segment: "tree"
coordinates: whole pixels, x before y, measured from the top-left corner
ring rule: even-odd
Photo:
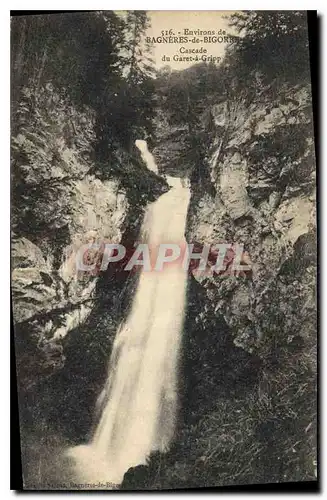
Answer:
[[[292,82],[300,80],[308,81],[310,77],[308,59],[308,46],[307,19],[305,11],[241,11],[230,16],[230,25],[239,33],[239,38],[233,45],[230,55],[229,61],[234,60],[233,70],[244,76],[255,71],[261,74],[265,82],[270,82],[274,79]]]
[[[148,26],[147,14],[143,11],[131,11],[124,17],[112,11],[38,15],[25,17],[17,17],[12,20],[11,38],[12,44],[12,66],[13,86],[12,101],[14,109],[18,102],[21,89],[27,85],[33,92],[50,82],[58,93],[69,98],[75,107],[82,108],[86,105],[95,110],[96,120],[96,141],[94,145],[98,160],[107,162],[113,157],[117,159],[117,150],[121,148],[133,153],[135,138],[146,138],[152,134],[152,119],[154,115],[154,95],[153,73],[149,53],[150,47],[143,43],[144,33]]]

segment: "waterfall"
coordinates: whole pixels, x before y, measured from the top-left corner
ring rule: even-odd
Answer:
[[[94,434],[89,444],[70,449],[69,455],[74,458],[81,482],[98,482],[121,483],[125,472],[131,467],[146,463],[147,458],[152,451],[158,450],[163,452],[167,450],[174,434],[177,406],[177,369],[183,322],[186,292],[187,273],[178,262],[164,266],[162,271],[141,271],[138,286],[129,315],[117,331],[108,368],[108,379],[98,401],[102,411]],[[190,193],[188,188],[183,186],[179,178],[168,177],[167,181],[171,185],[171,189],[148,207],[144,219],[141,232],[145,237],[150,249],[155,249],[161,243],[170,243],[185,244],[184,233]],[[150,170],[157,170],[152,156],[149,152],[145,141],[135,141]]]

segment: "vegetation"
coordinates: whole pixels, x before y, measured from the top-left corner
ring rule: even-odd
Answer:
[[[232,15],[229,21],[240,37],[229,47],[222,65],[200,64],[180,72],[163,70],[154,77],[149,48],[143,44],[143,35],[149,22],[144,11],[130,11],[124,16],[107,11],[97,12],[19,17],[12,19],[12,83],[14,187],[14,205],[20,209],[14,224],[19,235],[30,237],[32,230],[47,235],[52,221],[56,235],[69,211],[68,201],[64,202],[71,181],[82,172],[67,171],[67,178],[50,179],[54,166],[66,166],[57,147],[61,139],[80,156],[79,166],[101,179],[116,178],[127,192],[132,211],[156,197],[163,189],[154,173],[147,173],[135,153],[134,140],[142,137],[163,150],[160,166],[161,171],[190,176],[194,191],[207,192],[214,189],[209,173],[209,158],[217,135],[223,141],[232,135],[241,109],[264,104],[269,115],[270,108],[294,101],[294,90],[309,85],[308,47],[305,12],[248,11]],[[316,338],[310,322],[305,340],[294,329],[288,332],[281,304],[283,297],[296,317],[298,302],[292,302],[296,283],[301,292],[303,268],[296,269],[288,259],[280,275],[276,310],[265,326],[265,343],[252,355],[233,345],[223,319],[217,315],[200,286],[190,292],[185,330],[189,337],[183,348],[183,409],[175,445],[167,454],[153,454],[142,474],[142,481],[132,481],[133,486],[157,489],[289,481],[315,478],[315,401],[316,369],[314,365]],[[52,378],[52,390],[46,379],[42,412],[50,409],[50,420],[63,421],[67,439],[85,436],[91,425],[95,393],[106,366],[110,342],[124,311],[118,311],[126,288],[116,290],[117,299],[114,305],[107,298],[113,295],[113,279],[100,287],[101,299],[92,315],[99,323],[95,334],[90,321],[68,338],[65,354],[69,360],[59,376]],[[296,109],[289,114],[289,122],[268,133],[237,146],[248,162],[250,176],[262,175],[270,192],[277,189],[282,196],[287,186],[306,193],[307,170],[302,160],[311,130],[308,105],[303,109],[295,102]],[[303,262],[309,282],[314,282],[314,262]],[[219,125],[218,106],[223,106],[225,122]],[[59,393],[62,403],[50,408]],[[307,296],[304,288],[303,308],[307,307]],[[35,178],[30,165],[38,166]],[[253,133],[257,124],[255,118],[251,125]],[[179,146],[167,151],[167,144]],[[79,363],[82,355],[89,362]],[[90,375],[89,366],[97,367]],[[129,488],[125,480],[121,488]],[[32,397],[31,411],[36,404]]]
[[[104,160],[115,157],[118,148],[133,152],[135,138],[146,138],[152,134],[153,97],[152,63],[147,53],[149,48],[142,46],[143,35],[148,23],[146,14],[142,11],[130,11],[127,16],[118,15],[112,11],[83,13],[39,15],[13,18],[11,27],[13,92],[12,96],[13,110],[20,99],[21,88],[28,86],[33,94],[50,82],[61,96],[65,95],[76,108],[87,106],[96,112],[96,132],[95,147],[97,159]]]
[[[49,230],[49,224],[62,227],[69,219],[70,205],[75,181],[90,173],[102,180],[116,178],[121,188],[126,190],[131,203],[143,205],[153,200],[166,189],[164,181],[147,170],[134,143],[136,139],[150,137],[153,131],[154,97],[153,72],[148,46],[143,46],[143,35],[148,23],[146,13],[142,11],[131,11],[124,15],[118,15],[112,11],[66,14],[56,14],[15,17],[11,20],[12,66],[12,128],[13,226],[17,233],[37,241],[36,234],[45,238]]]
[[[248,81],[257,73],[264,84],[271,83],[277,79],[279,83],[285,81],[289,83],[310,83],[310,75],[306,11],[245,11],[233,14],[230,18],[230,25],[234,27],[239,34],[239,38],[231,48],[230,55],[225,64],[231,64],[236,77],[242,77],[243,82]]]
[[[162,489],[309,480],[315,480],[317,474],[315,449],[316,423],[316,342],[314,309],[308,308],[308,326],[304,336],[299,334],[300,327],[295,319],[285,324],[285,309],[291,312],[310,304],[305,302],[313,291],[314,262],[308,261],[299,265],[288,259],[266,301],[271,304],[271,316],[261,320],[264,327],[264,338],[254,355],[241,357],[235,345],[221,342],[224,320],[211,311],[209,301],[200,302],[200,291],[195,291],[196,303],[190,302],[184,335],[195,337],[185,347],[189,361],[185,376],[191,386],[185,397],[184,412],[192,417],[182,423],[175,445],[166,455],[155,454],[150,458],[147,476],[140,470],[140,484],[145,488]],[[303,197],[314,187],[308,175],[314,167],[310,100],[297,101],[296,93],[310,85],[306,16],[305,12],[256,12],[248,11],[231,15],[230,23],[240,36],[230,47],[221,65],[196,65],[182,72],[162,70],[157,81],[159,109],[158,116],[158,141],[162,140],[163,170],[171,171],[171,160],[178,175],[190,175],[193,187],[193,205],[199,192],[206,193],[213,186],[209,179],[209,157],[218,147],[217,142],[212,146],[215,137],[221,141],[220,157],[217,163],[217,176],[226,151],[225,147],[238,129],[240,114],[249,119],[250,134],[243,144],[234,140],[235,147],[247,161],[251,181],[263,180],[265,190],[248,192],[255,207],[274,190],[288,197],[301,193]],[[284,121],[265,132],[254,135],[258,120],[253,112],[259,109],[269,116],[272,108],[284,110],[288,108]],[[189,318],[193,308],[200,314],[202,328],[195,317]],[[126,489],[133,479],[130,473],[122,487]],[[295,261],[301,257],[295,248]],[[307,237],[314,243],[314,234]],[[215,297],[213,288],[209,297]],[[178,142],[179,148],[171,147]]]

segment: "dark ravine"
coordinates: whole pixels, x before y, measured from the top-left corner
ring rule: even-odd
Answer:
[[[154,461],[155,479],[152,488],[171,487],[191,487],[270,482],[312,480],[316,479],[315,420],[316,376],[316,291],[315,166],[310,89],[310,84],[276,83],[263,87],[259,85],[256,97],[250,99],[236,94],[210,108],[211,120],[198,119],[198,128],[194,133],[211,139],[199,156],[197,151],[191,170],[192,197],[190,203],[186,240],[206,244],[223,241],[243,243],[252,261],[252,274],[246,277],[218,277],[191,278],[189,290],[189,308],[185,328],[186,377],[190,388],[185,398],[189,420],[182,426],[177,444],[170,457]],[[167,128],[167,144],[164,132],[156,149],[157,157],[166,158],[165,149],[178,151],[178,134],[174,139],[177,145],[172,147],[172,132]],[[192,456],[192,466],[187,459]],[[192,158],[192,150],[187,154]]]
[[[50,86],[40,92],[40,101],[33,105],[23,89],[20,105],[25,109],[20,114],[20,125],[12,141],[14,186],[13,197],[12,284],[15,327],[15,345],[19,383],[21,431],[26,438],[23,449],[23,459],[34,469],[37,456],[44,444],[43,440],[58,436],[65,440],[83,440],[91,430],[96,397],[105,377],[112,343],[118,325],[125,316],[138,276],[110,269],[99,276],[85,275],[76,279],[74,256],[82,243],[108,241],[131,246],[137,239],[146,205],[168,190],[166,182],[145,167],[136,146],[133,154],[121,151],[121,164],[116,173],[105,178],[97,173],[92,158],[93,121],[91,109],[82,114],[65,102],[55,109],[58,96]],[[75,142],[71,143],[62,127],[67,121],[67,113],[77,134]],[[36,479],[26,471],[26,484]],[[40,440],[34,455],[33,444]],[[49,429],[49,436],[43,435],[45,427]],[[128,168],[128,177],[124,165],[125,161]]]
[[[76,277],[73,259],[80,245],[89,242],[120,242],[128,246],[137,240],[145,208],[169,189],[164,175],[189,176],[192,194],[188,212],[186,240],[202,245],[222,241],[243,243],[252,263],[252,274],[244,277],[188,277],[188,297],[180,367],[180,409],[175,441],[168,453],[151,455],[148,465],[128,470],[120,489],[160,489],[316,480],[316,298],[315,163],[309,82],[277,78],[268,84],[259,72],[251,87],[236,76],[228,80],[230,87],[238,89],[227,96],[214,87],[195,99],[205,71],[202,65],[156,81],[159,104],[155,121],[156,137],[151,144],[161,176],[147,170],[136,147],[116,146],[111,164],[96,154],[98,116],[92,107],[80,106],[58,91],[58,86],[42,82],[32,91],[28,86],[19,86],[12,138],[12,202],[12,289],[21,427],[23,437],[24,480],[26,488],[48,488],[68,476],[69,465],[56,460],[63,448],[85,442],[93,431],[97,396],[106,379],[108,361],[118,325],[127,317],[139,276],[110,269],[104,273]],[[168,88],[173,108],[174,89],[181,84],[181,93],[193,91],[189,125],[161,103]]]

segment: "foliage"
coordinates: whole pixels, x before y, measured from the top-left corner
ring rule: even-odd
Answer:
[[[194,309],[201,312],[201,321],[190,335],[188,322],[185,333],[194,337],[187,349],[190,359],[187,383],[190,387],[184,402],[184,412],[192,416],[182,426],[171,450],[166,454],[154,454],[149,460],[149,475],[145,487],[154,489],[204,487],[309,480],[316,480],[316,383],[314,318],[308,318],[307,336],[300,335],[295,321],[286,323],[285,310],[295,312],[301,302],[296,283],[295,267],[290,265],[289,288],[282,294],[283,286],[276,278],[274,290],[268,300],[275,312],[265,319],[263,339],[258,355],[260,364],[249,362],[250,370],[244,370],[248,361],[240,360],[233,345],[221,346],[222,326],[217,315],[206,328],[203,323],[210,318],[208,301],[201,303],[197,292]],[[219,174],[220,162],[229,155],[228,146],[246,160],[250,181],[263,181],[268,184],[269,193],[276,190],[290,198],[293,189],[305,196],[311,186],[308,178],[314,166],[311,138],[310,100],[304,91],[309,83],[308,39],[305,12],[275,12],[248,11],[231,15],[230,22],[240,36],[229,48],[221,66],[198,65],[181,72],[168,72],[165,68],[158,76],[160,119],[164,116],[167,121],[166,138],[170,145],[174,139],[183,145],[174,158],[176,164],[188,162],[193,188],[193,207],[201,190],[201,178],[209,168],[210,154],[222,145],[216,168]],[[309,275],[308,263],[302,264],[300,276]],[[208,290],[208,294],[214,302],[214,290]],[[304,290],[303,301],[311,302]],[[261,119],[262,130],[256,130]],[[208,183],[203,190],[208,194]],[[243,376],[235,377],[238,370]],[[216,338],[216,345],[209,340]]]
[[[312,362],[315,358],[315,335],[303,341],[299,336],[291,341],[277,332],[265,342],[261,366],[248,374],[244,373],[245,381],[238,380],[234,386],[226,376],[226,372],[241,369],[242,361],[231,356],[232,350],[220,352],[223,348],[220,344],[216,350],[214,363],[214,345],[199,349],[197,362],[193,360],[191,371],[198,373],[203,393],[195,398],[196,384],[192,384],[191,394],[197,405],[193,417],[182,424],[172,449],[166,454],[154,454],[150,457],[148,475],[144,488],[156,489],[209,487],[311,480],[316,479],[316,376]],[[207,397],[211,397],[211,406],[206,408],[203,403],[208,390]],[[256,377],[255,383],[250,383],[251,375]],[[211,381],[215,382],[216,388],[211,385]],[[211,351],[212,359],[208,366]],[[209,332],[202,332],[202,336]]]
[[[166,136],[182,145],[175,159],[192,178],[193,185],[208,190],[211,185],[208,165],[213,139],[224,137],[225,128],[216,124],[212,107],[226,102],[230,122],[236,122],[240,103],[248,107],[264,99],[278,107],[281,102],[280,90],[284,85],[292,91],[295,85],[306,85],[309,79],[305,14],[301,12],[244,12],[231,15],[231,24],[240,34],[238,41],[229,48],[222,65],[200,64],[181,72],[161,70],[154,81],[151,60],[142,38],[149,22],[144,11],[130,11],[125,17],[110,11],[99,12],[17,17],[12,20],[13,131],[14,203],[20,213],[14,224],[20,234],[29,234],[31,225],[49,235],[49,221],[56,220],[55,231],[67,222],[68,207],[63,200],[75,175],[79,175],[81,166],[101,179],[117,178],[127,192],[132,212],[164,190],[164,185],[136,159],[135,139],[161,140],[161,130],[158,126],[155,139],[153,124],[157,105],[157,122],[165,118]],[[222,325],[214,312],[208,313],[207,303],[200,302],[198,292],[191,307],[202,316],[199,324],[192,320],[195,331],[188,352],[193,380],[202,380],[198,387],[189,383],[194,394],[191,418],[180,427],[175,446],[166,454],[156,454],[150,458],[146,488],[176,488],[315,479],[315,368],[312,364],[316,339],[310,334],[305,341],[291,342],[277,331],[284,319],[281,309],[277,307],[274,326],[260,354],[262,362],[259,366],[240,360],[234,345],[222,346]],[[96,366],[98,370],[91,374],[92,398],[109,353],[108,344],[123,314],[102,314],[116,306],[110,302],[95,312],[102,337],[95,336],[91,321],[85,325],[84,337],[76,333],[67,352],[70,363],[81,368],[79,392],[69,379],[70,392],[62,395],[60,375],[56,389],[65,401],[53,410],[53,420],[58,419],[63,407],[69,407],[74,414],[63,417],[66,427],[82,425],[82,432],[89,428],[94,401],[83,387],[90,378],[87,367]],[[286,171],[289,183],[304,183],[307,172],[300,156],[304,155],[306,123],[299,121],[280,124],[267,134],[262,134],[253,141],[254,123],[250,140],[245,147],[250,173],[255,176],[264,169],[273,186],[285,189],[285,168],[291,165],[293,172]],[[108,281],[103,297],[117,297],[118,308],[126,289],[112,291],[113,281]],[[78,159],[78,171],[74,171],[74,162],[69,163],[70,171],[65,173],[68,164],[61,156],[63,149],[71,151]],[[84,425],[79,417],[87,403],[91,409]],[[86,355],[89,362],[84,365],[80,363],[80,355]],[[59,181],[51,177],[60,168]],[[107,350],[101,354],[103,344]]]
[[[107,159],[115,148],[120,147],[131,150],[136,138],[145,138],[152,132],[153,100],[153,86],[151,76],[151,62],[146,54],[149,48],[142,45],[143,35],[147,25],[147,17],[143,11],[131,11],[126,18],[111,11],[103,12],[83,12],[16,17],[12,21],[11,33],[13,90],[12,96],[13,108],[19,102],[21,87],[29,86],[33,92],[50,82],[60,94],[67,95],[75,107],[82,108],[86,105],[93,109],[96,115],[96,137],[95,146],[97,158],[103,160]],[[140,62],[146,60],[147,64]]]
[[[233,46],[230,59],[234,61],[233,70],[247,79],[249,73],[258,72],[262,75],[264,81],[270,83],[275,79],[292,82],[308,82],[310,77],[308,55],[308,41],[306,11],[244,11],[230,15],[230,25],[236,29],[240,36]]]
[[[220,77],[219,69],[212,63],[201,63],[193,66],[183,71],[174,71],[169,73],[164,70],[159,72],[156,82],[158,113],[157,121],[165,120],[166,124],[163,130],[159,123],[157,137],[157,141],[177,142],[179,146],[176,157],[171,157],[172,150],[164,152],[162,160],[163,170],[166,164],[169,170],[172,163],[176,164],[176,168],[182,175],[194,173],[198,176],[198,181],[206,183],[205,155],[213,137],[213,118],[211,112],[211,107],[214,103],[217,95],[217,87]]]

